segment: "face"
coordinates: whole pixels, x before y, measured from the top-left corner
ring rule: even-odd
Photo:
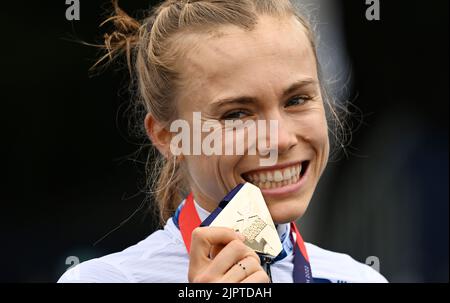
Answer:
[[[329,145],[324,106],[318,81],[315,57],[304,28],[294,17],[282,20],[271,17],[261,17],[255,29],[249,32],[233,26],[222,27],[219,35],[190,34],[192,39],[199,42],[190,46],[190,50],[180,63],[184,83],[177,102],[178,119],[188,120],[192,127],[193,119],[192,112],[201,112],[202,118],[218,121],[224,125],[224,120],[278,120],[278,141],[276,145],[278,156],[276,163],[270,166],[261,166],[260,155],[196,155],[187,155],[183,157],[183,167],[196,201],[205,209],[212,211],[226,194],[239,183],[250,182],[260,187],[273,219],[275,223],[283,223],[292,221],[302,216],[307,207],[327,162],[329,151]]]

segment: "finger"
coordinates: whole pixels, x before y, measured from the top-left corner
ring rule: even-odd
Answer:
[[[226,245],[218,244],[220,245],[215,245],[211,248],[210,253],[210,259],[214,259],[220,252],[225,246]]]
[[[255,272],[240,282],[243,283],[270,283],[270,280],[268,276],[265,271],[261,270]]]
[[[217,256],[213,259],[211,263],[211,267],[213,270],[212,274],[222,276],[227,272],[239,261],[247,257],[255,259],[255,262],[260,263],[259,259],[255,252],[250,248],[245,245],[241,240],[233,240],[224,247]]]
[[[212,261],[209,258],[210,251],[212,246],[219,245],[226,245],[231,241],[239,239],[238,234],[233,230],[229,228],[221,227],[201,227],[194,229],[191,240],[190,259],[190,272],[192,269],[194,276],[197,272],[197,270],[201,270]]]
[[[254,258],[250,257],[246,257],[233,266],[229,270],[223,277],[220,282],[227,283],[237,283],[242,281],[249,276],[258,271],[262,269],[259,262],[257,262]]]
[[[226,245],[221,244],[217,244],[212,247],[210,251],[210,259],[214,259]],[[237,232],[237,233],[239,237],[242,241],[245,241],[245,236]]]

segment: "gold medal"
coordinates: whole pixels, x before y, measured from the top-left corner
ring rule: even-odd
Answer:
[[[221,211],[210,225],[211,226],[231,228],[245,236],[245,244],[258,253],[264,255],[274,258],[281,252],[282,248],[278,233],[275,226],[260,189],[256,185],[246,182],[228,203],[225,208]]]

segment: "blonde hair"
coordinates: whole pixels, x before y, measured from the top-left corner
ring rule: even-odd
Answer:
[[[183,33],[191,32],[196,33],[213,31],[224,25],[234,25],[250,31],[256,27],[258,16],[265,15],[277,17],[295,16],[304,27],[307,33],[317,61],[316,47],[312,29],[306,19],[299,14],[298,8],[289,0],[203,0],[199,1],[187,0],[167,0],[150,10],[149,16],[139,21],[126,14],[118,5],[118,0],[112,0],[114,14],[103,23],[113,22],[115,29],[112,33],[105,34],[103,47],[107,52],[96,64],[102,63],[106,59],[113,59],[124,53],[131,77],[137,88],[136,105],[152,115],[158,122],[168,125],[176,116],[175,101],[177,97],[177,89],[180,84],[180,73],[177,69],[177,58],[182,58],[184,48],[178,44],[176,39]],[[154,195],[159,211],[160,223],[164,223],[172,214],[189,190],[182,173],[177,159],[170,157],[166,159],[157,152],[156,159],[148,154],[146,166],[146,185]],[[339,134],[346,134],[343,125],[340,119],[339,106],[326,92],[323,81],[320,81],[323,96],[325,103],[328,123],[333,122],[331,130],[335,138],[339,142]]]

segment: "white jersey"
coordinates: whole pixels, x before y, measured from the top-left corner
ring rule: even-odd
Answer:
[[[167,222],[164,229],[156,231],[141,242],[122,251],[84,262],[66,271],[58,281],[58,283],[74,283],[78,282],[95,283],[136,283],[140,282],[149,283],[188,283],[188,275],[189,257],[180,232],[171,217]],[[309,243],[305,243],[311,267],[313,277],[315,282],[349,283],[371,283],[388,282],[382,275],[370,267],[354,260],[349,255],[328,251]],[[292,250],[287,252],[287,256],[271,265],[271,276],[274,283],[293,283],[294,256]],[[209,215],[196,202],[195,206],[202,221]]]

